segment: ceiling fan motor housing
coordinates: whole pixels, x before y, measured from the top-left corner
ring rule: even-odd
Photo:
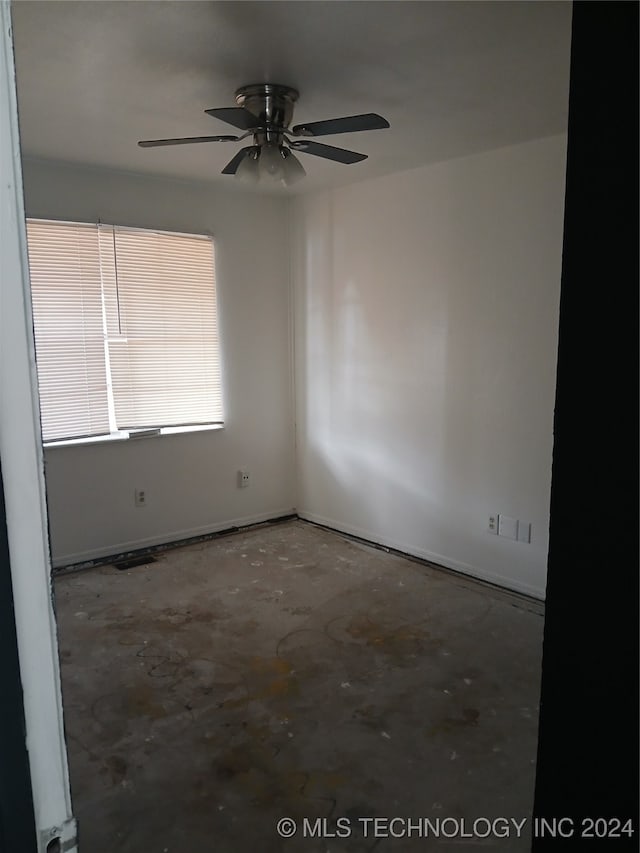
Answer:
[[[261,125],[265,126],[267,141],[279,142],[281,134],[275,133],[271,139],[270,128],[276,128],[282,131],[288,128],[293,116],[294,105],[299,96],[299,92],[290,87],[277,84],[261,83],[244,86],[236,91],[235,98],[237,104],[257,117]]]

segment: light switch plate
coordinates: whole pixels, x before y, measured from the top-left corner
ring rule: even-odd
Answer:
[[[518,536],[518,520],[508,516],[500,514],[498,517],[498,535],[514,540],[517,540]]]
[[[517,527],[517,537],[518,541],[528,544],[531,542],[531,523],[519,520]]]

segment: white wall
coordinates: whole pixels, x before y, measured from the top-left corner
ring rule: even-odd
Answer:
[[[47,449],[45,456],[53,565],[60,565],[273,517],[292,511],[295,504],[286,203],[285,199],[216,190],[208,186],[25,160],[24,167],[26,216],[81,221],[96,221],[180,231],[210,233],[214,235],[223,368],[225,423],[224,430],[150,438],[112,444]],[[251,470],[251,487],[238,489],[235,472],[244,465]],[[146,488],[148,505],[140,509],[134,506],[134,489]]]
[[[561,267],[566,135],[455,160],[291,201],[292,275],[295,291],[298,488],[298,511],[306,517],[539,597],[544,597],[547,554],[557,334]],[[488,514],[500,512],[532,523],[532,544],[519,543],[487,533]]]

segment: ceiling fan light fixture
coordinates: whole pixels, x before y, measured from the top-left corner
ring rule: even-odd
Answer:
[[[285,161],[284,150],[282,146],[273,142],[267,142],[261,146],[259,160],[260,175],[275,181],[283,180],[285,176]]]
[[[284,163],[284,169],[285,171],[283,179],[284,183],[288,186],[293,184],[306,176],[306,171],[296,156],[288,149],[283,149]]]
[[[236,178],[241,182],[248,185],[253,185],[257,184],[260,178],[259,150],[255,150],[249,151],[239,164],[235,174]]]
[[[286,146],[276,143],[263,143],[262,145],[251,148],[241,160],[235,172],[237,179],[244,184],[254,186],[260,182],[279,183],[289,186],[306,176],[306,172],[296,156]]]

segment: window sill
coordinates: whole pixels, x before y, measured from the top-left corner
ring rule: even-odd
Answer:
[[[109,444],[130,441],[137,441],[169,435],[186,434],[209,431],[216,431],[224,428],[224,424],[206,424],[206,425],[160,428],[156,430],[122,431],[108,435],[94,436],[83,438],[44,442],[45,450],[51,448]]]

